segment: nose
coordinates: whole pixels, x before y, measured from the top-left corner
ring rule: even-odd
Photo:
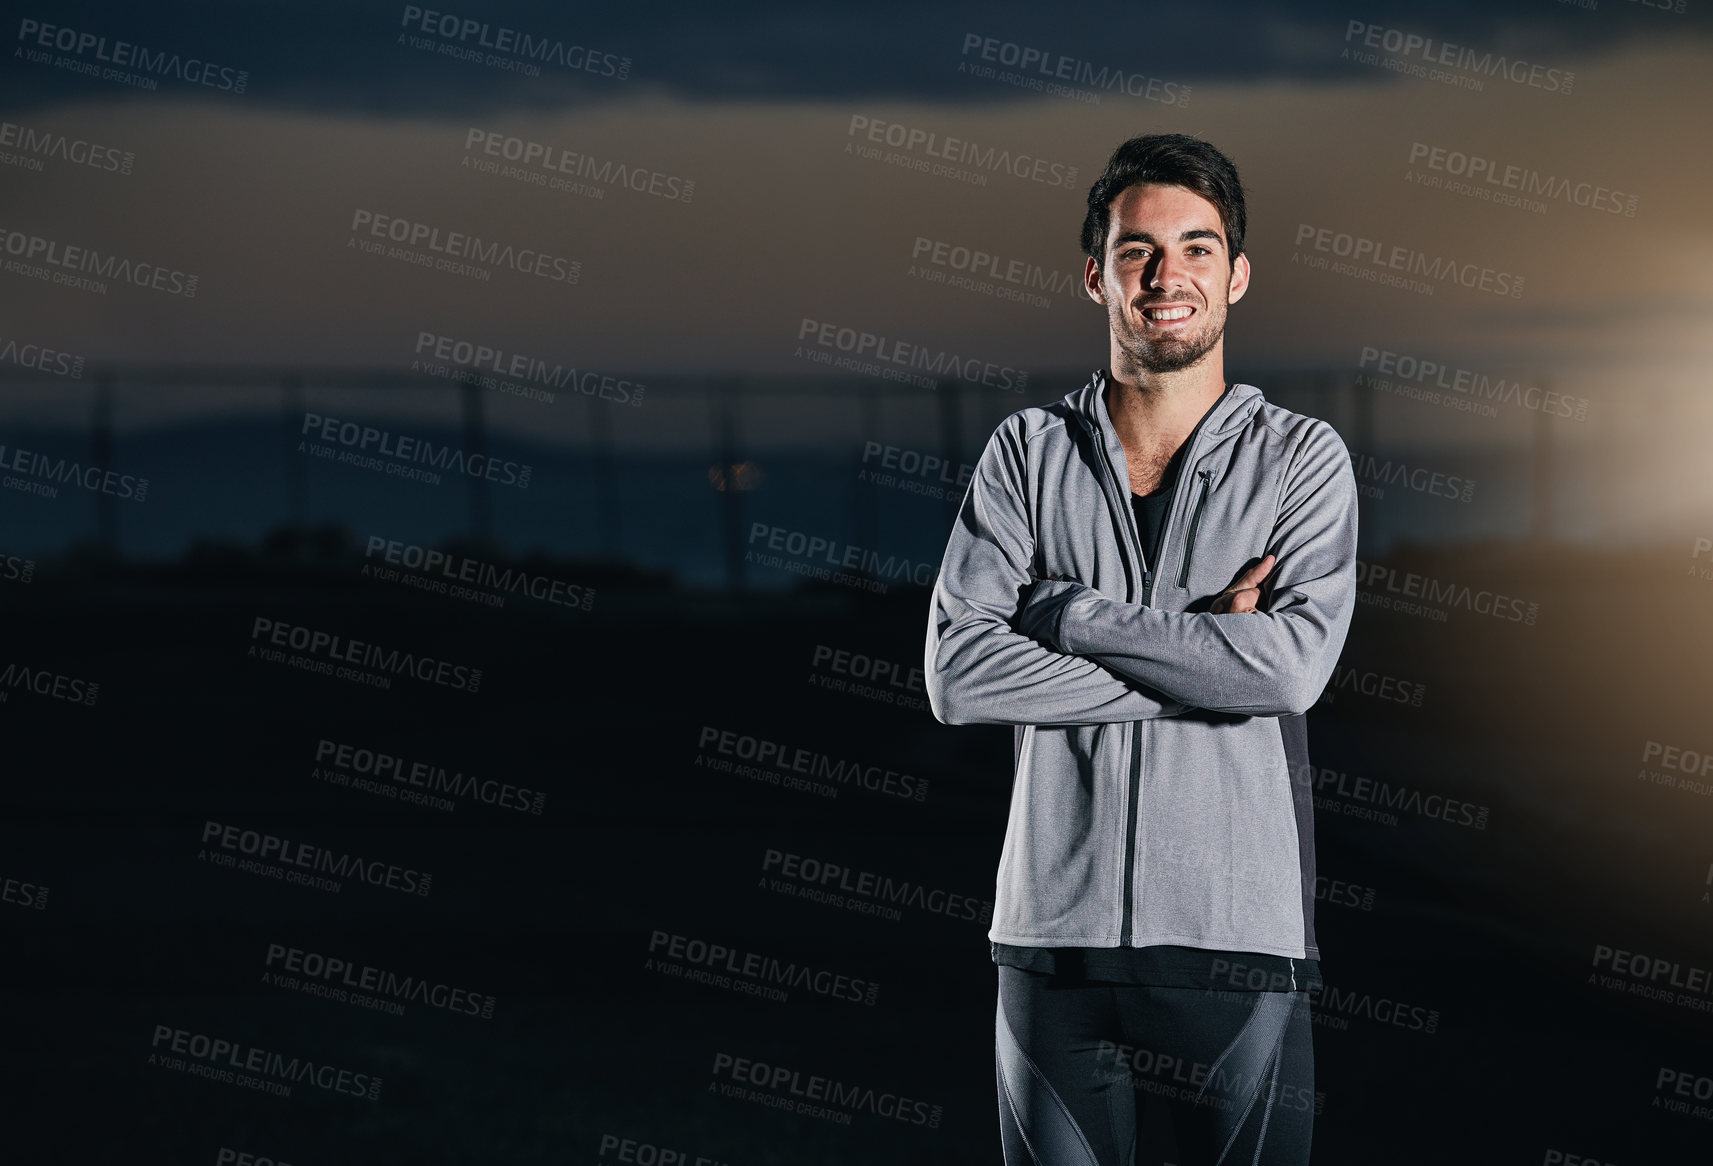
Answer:
[[[1182,287],[1185,281],[1182,261],[1167,248],[1161,248],[1156,252],[1155,260],[1149,273],[1148,285],[1150,289],[1169,290]]]

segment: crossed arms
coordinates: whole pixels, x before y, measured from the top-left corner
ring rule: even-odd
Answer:
[[[1213,611],[1178,613],[1114,600],[1075,580],[1037,579],[1031,570],[1036,549],[1027,508],[1025,449],[1018,414],[1011,415],[990,437],[961,506],[933,592],[926,642],[926,686],[934,716],[947,724],[1084,725],[1175,716],[1192,707],[1260,717],[1304,712],[1321,695],[1342,648],[1354,605],[1357,504],[1348,450],[1330,425],[1312,424],[1293,450],[1282,489],[1278,513],[1266,551],[1274,557],[1268,606],[1218,603]]]

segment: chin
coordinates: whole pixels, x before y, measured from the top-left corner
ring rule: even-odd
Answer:
[[[1156,373],[1172,372],[1191,366],[1204,357],[1212,346],[1203,347],[1184,340],[1172,340],[1163,344],[1149,342],[1141,345],[1132,353],[1139,366]]]

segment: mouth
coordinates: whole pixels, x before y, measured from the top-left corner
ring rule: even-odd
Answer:
[[[1182,327],[1189,320],[1196,310],[1191,304],[1152,304],[1143,308],[1141,314],[1146,326],[1150,328],[1171,329]]]

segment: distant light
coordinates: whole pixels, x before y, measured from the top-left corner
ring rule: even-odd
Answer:
[[[745,461],[729,465],[717,464],[709,467],[708,480],[715,489],[722,491],[729,489],[742,491],[757,489],[763,478],[764,474],[761,468],[754,463]]]

